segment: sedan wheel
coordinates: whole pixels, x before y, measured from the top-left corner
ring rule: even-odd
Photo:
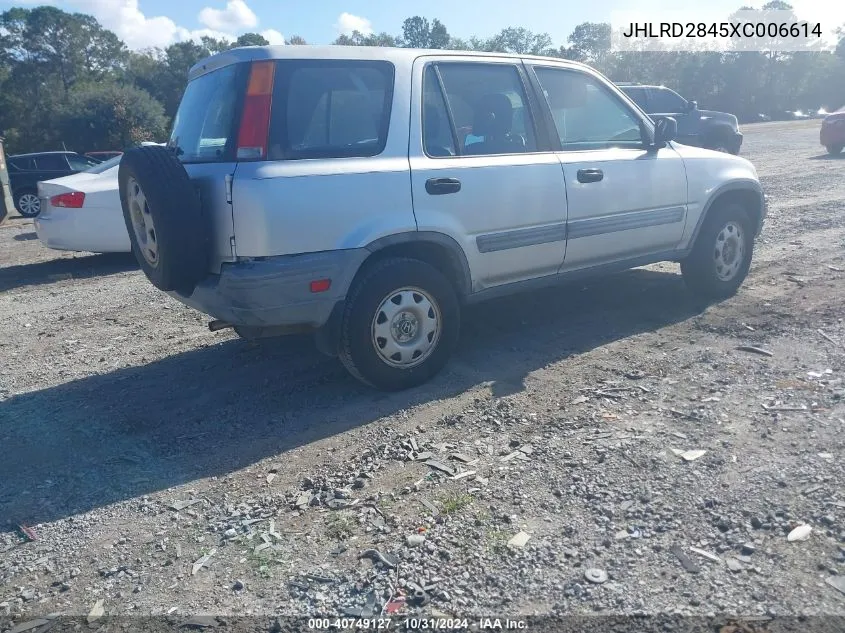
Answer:
[[[24,217],[36,217],[40,212],[40,200],[37,195],[30,193],[23,193],[18,197],[16,206],[19,213]]]

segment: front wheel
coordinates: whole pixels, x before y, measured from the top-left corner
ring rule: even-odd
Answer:
[[[705,219],[691,253],[681,264],[681,270],[686,284],[692,292],[707,299],[723,299],[735,294],[749,272],[753,251],[754,239],[752,226],[747,212],[739,204],[728,204],[723,207],[712,210]]]
[[[41,210],[40,205],[40,200],[35,192],[31,191],[23,191],[16,196],[15,202],[15,206],[20,215],[27,218],[32,218],[38,216]]]
[[[830,155],[837,155],[841,153],[843,149],[843,145],[829,145],[825,147],[827,151]]]
[[[349,372],[364,383],[385,391],[398,391],[423,384],[439,372],[447,362],[457,343],[460,321],[460,307],[453,285],[436,269],[423,261],[401,258],[390,258],[381,261],[365,272],[349,293],[342,318],[339,357]]]

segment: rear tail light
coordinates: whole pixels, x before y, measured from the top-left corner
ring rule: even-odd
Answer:
[[[70,192],[50,197],[50,203],[53,207],[76,208],[80,208],[83,206],[85,198],[85,193],[81,192]]]
[[[271,61],[252,62],[247,91],[239,131],[237,149],[237,160],[259,160],[266,157],[268,141],[275,69],[275,62]]]

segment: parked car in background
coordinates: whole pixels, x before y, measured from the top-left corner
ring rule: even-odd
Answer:
[[[354,377],[382,389],[395,390],[422,384],[444,367],[458,340],[462,306],[489,298],[666,260],[679,262],[688,288],[709,301],[732,296],[746,277],[767,209],[755,168],[746,159],[673,142],[678,126],[672,117],[648,117],[603,76],[583,64],[552,58],[459,51],[425,51],[377,47],[257,46],[226,51],[193,66],[175,120],[169,148],[147,147],[125,152],[119,167],[120,199],[135,257],[150,282],[178,300],[212,316],[211,330],[232,327],[245,339],[315,331],[320,350],[339,358]]]
[[[734,154],[738,154],[742,145],[743,137],[739,130],[737,117],[728,113],[699,109],[696,101],[689,101],[667,87],[626,83],[616,83],[627,95],[650,116],[670,116],[676,119],[678,126],[677,142]]]
[[[118,190],[118,169],[122,158],[120,154],[83,172],[39,183],[37,188],[42,210],[34,222],[37,235],[42,244],[50,249],[99,253],[116,252],[129,252],[131,248],[127,229],[123,217]],[[143,147],[157,143],[143,143]]]
[[[820,142],[825,147],[829,154],[834,155],[841,153],[845,147],[845,106],[839,110],[826,116],[822,122],[820,130]]]
[[[65,176],[84,171],[98,165],[100,161],[74,152],[60,151],[16,155],[8,157],[7,161],[13,201],[18,212],[25,217],[34,217],[38,215],[41,209],[37,188],[38,182]]]
[[[116,157],[122,155],[123,151],[92,151],[87,153],[86,151],[85,156],[101,161],[105,161]]]

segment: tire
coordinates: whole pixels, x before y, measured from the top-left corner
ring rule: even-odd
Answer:
[[[118,175],[121,204],[133,254],[150,282],[161,290],[190,294],[198,282],[207,276],[209,268],[209,226],[203,214],[199,197],[183,166],[169,149],[158,146],[146,146],[125,152],[120,163]]]
[[[828,145],[830,146],[826,146],[826,148],[827,152],[831,155],[837,155],[841,153],[843,149],[843,145]]]
[[[753,256],[754,234],[748,213],[740,205],[732,203],[710,211],[705,219],[691,253],[681,264],[682,275],[687,286],[693,293],[707,300],[720,300],[734,295],[747,276]]]
[[[457,343],[460,325],[460,306],[454,287],[437,269],[420,260],[401,258],[389,258],[380,261],[364,271],[349,293],[341,319],[339,358],[350,373],[364,383],[384,391],[399,391],[423,384],[439,372],[451,356]],[[397,340],[393,333],[409,338],[408,342]],[[392,348],[400,351],[398,357],[389,353]]]
[[[26,189],[16,193],[14,201],[15,207],[19,214],[26,218],[33,218],[38,216],[41,210],[40,201],[35,190]]]

